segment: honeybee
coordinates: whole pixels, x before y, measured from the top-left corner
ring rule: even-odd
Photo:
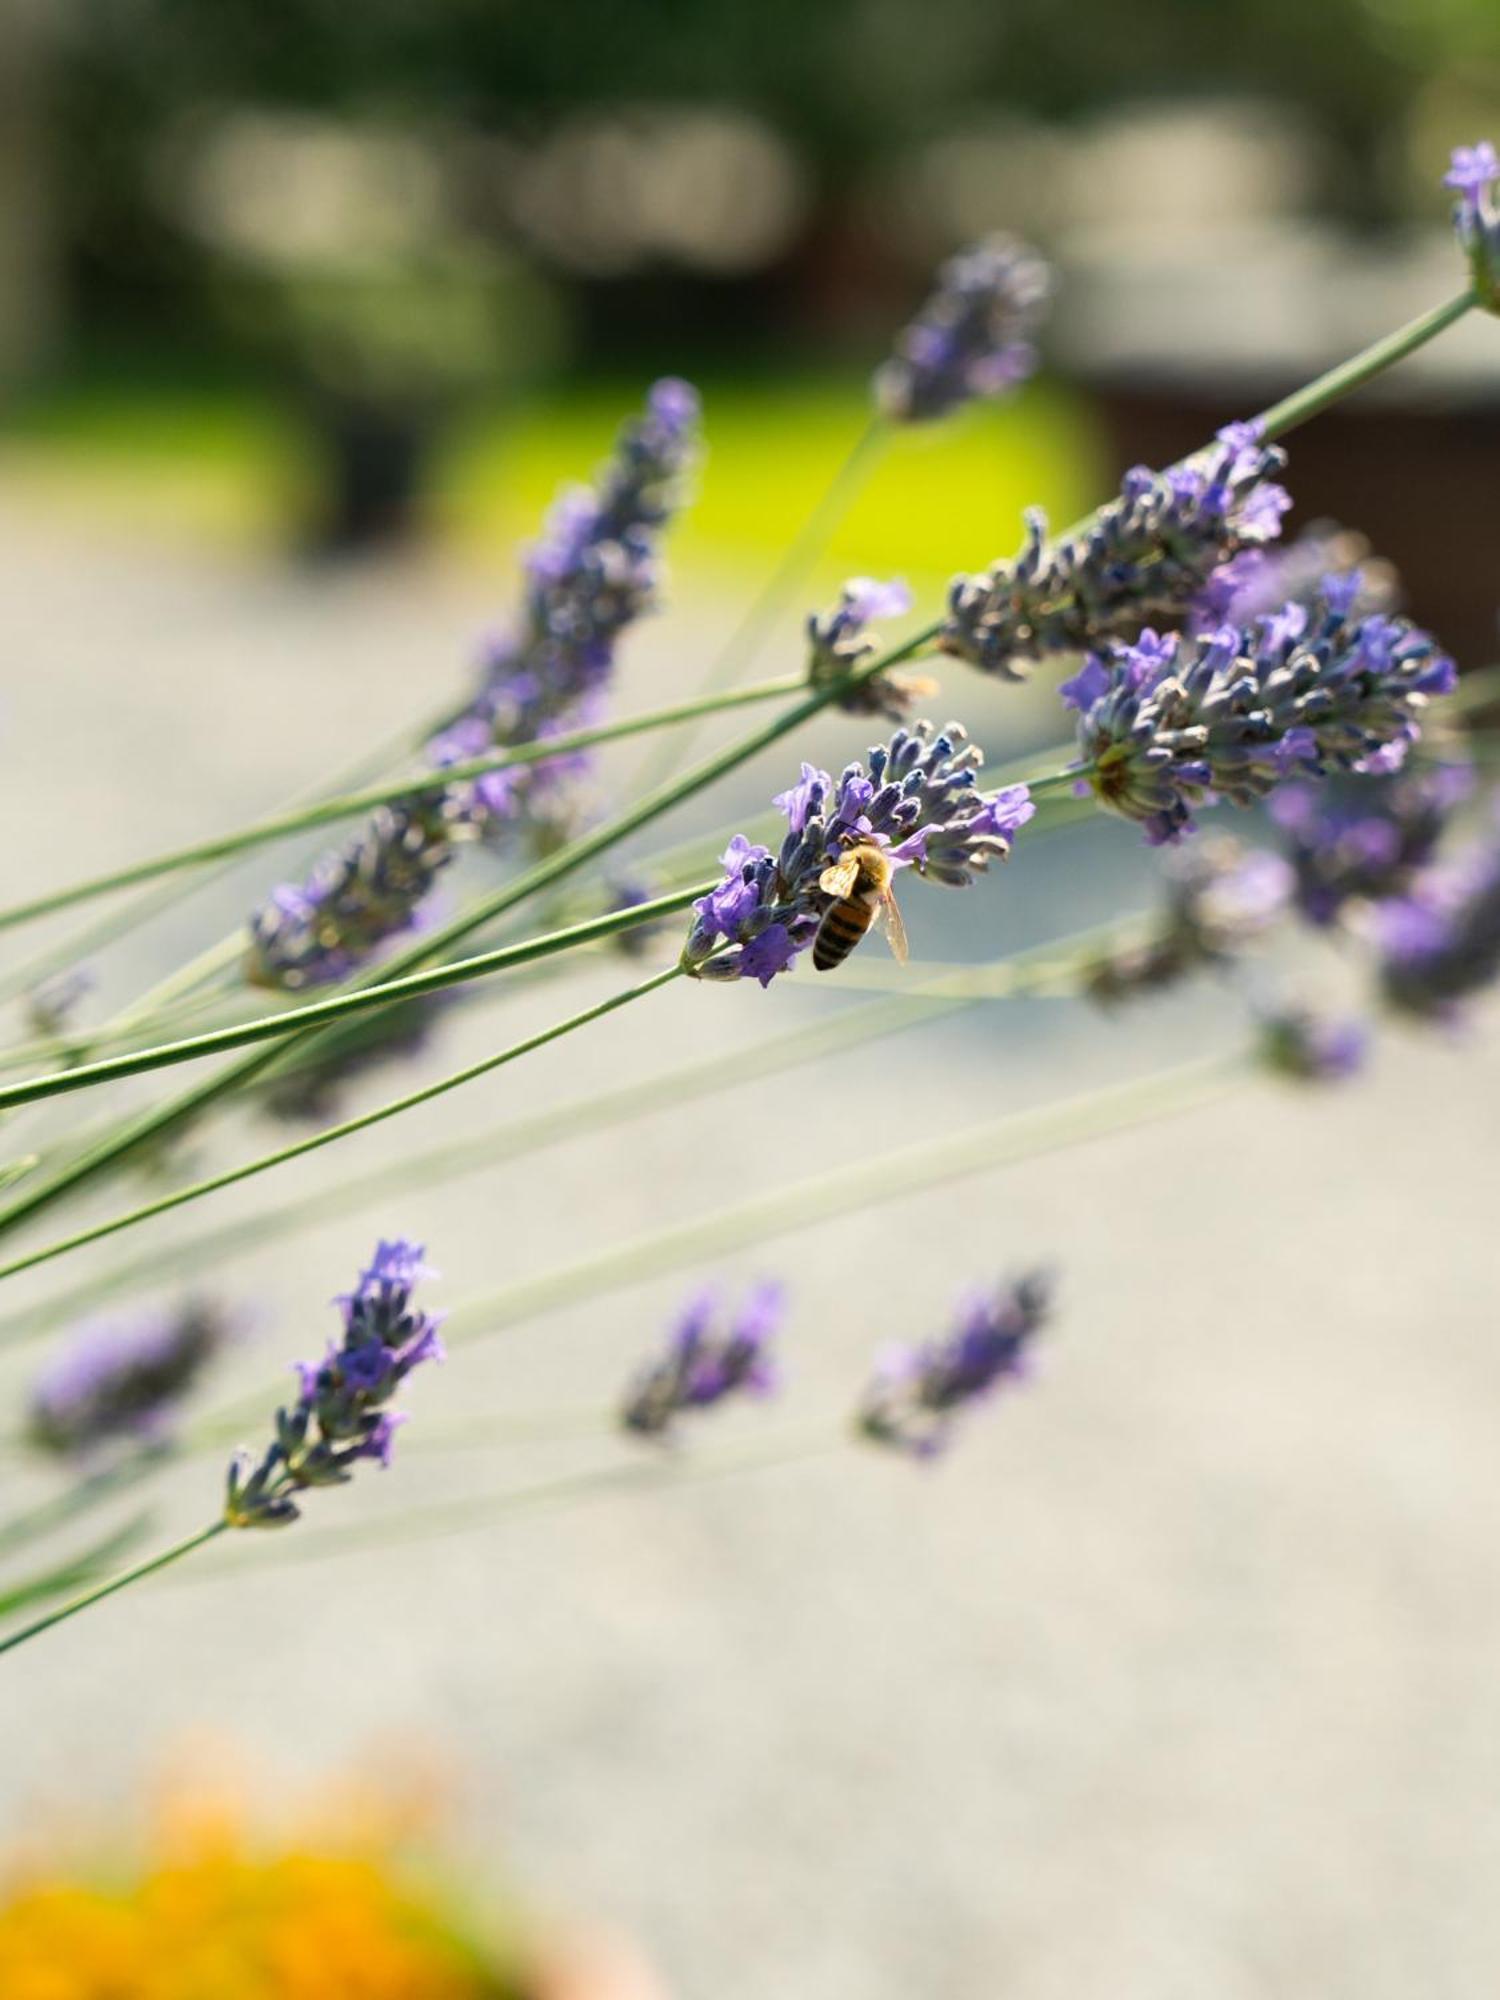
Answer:
[[[898,962],[905,963],[908,957],[908,941],[892,887],[896,869],[885,850],[869,842],[854,845],[819,875],[819,889],[834,899],[823,914],[814,939],[812,957],[814,970],[832,970],[844,961],[881,915],[885,916],[887,940]]]

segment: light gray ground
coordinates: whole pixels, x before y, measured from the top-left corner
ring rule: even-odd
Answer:
[[[197,1726],[238,1739],[272,1785],[429,1750],[461,1772],[469,1857],[505,1863],[537,1898],[627,1926],[694,2000],[904,2000],[913,1993],[1052,2000],[1226,2000],[1296,1993],[1364,2000],[1479,2000],[1500,1988],[1500,1467],[1495,1448],[1496,1041],[1386,1038],[1372,1079],[1326,1097],[1261,1085],[1186,1116],[979,1175],[718,1260],[731,1277],[781,1270],[794,1287],[788,1403],[702,1426],[700,1459],[839,1416],[875,1347],[940,1325],[959,1284],[1041,1257],[1060,1268],[1066,1306],[1036,1389],[982,1414],[953,1460],[931,1473],[849,1452],[670,1492],[617,1495],[464,1532],[301,1562],[329,1532],[606,1463],[613,1447],[594,1439],[437,1449],[445,1428],[604,1404],[692,1276],[671,1273],[458,1348],[446,1370],[413,1385],[397,1467],[317,1500],[294,1542],[238,1544],[65,1628],[3,1663],[3,1818],[18,1833],[39,1810],[125,1798]],[[683,988],[415,1116],[14,1286],[26,1300],[349,1174],[695,1054],[744,1070],[738,1090],[446,1186],[424,1185],[204,1275],[261,1303],[261,1330],[231,1384],[273,1397],[290,1357],[314,1352],[377,1229],[425,1238],[451,1303],[815,1171],[1233,1043],[1236,1003],[1218,992],[1107,1020],[1059,1003],[998,1004],[809,1070],[757,1082],[745,1048],[842,1003],[801,977],[770,992]],[[420,569],[305,576],[78,539],[11,517],[0,540],[6,898],[256,814],[446,697],[495,601],[484,580]],[[916,957],[982,957],[1127,905],[1144,860],[1121,827],[1040,842],[971,896],[907,895]],[[615,960],[452,1021],[421,1074],[435,1074],[631,974]],[[235,891],[190,900],[111,966],[111,999],[218,934],[270,864]],[[705,598],[635,644],[626,706],[689,683],[723,615]],[[1000,755],[1050,728],[1030,697],[973,697],[955,673],[948,692]],[[160,1533],[178,1533],[217,1504],[213,1457],[173,1475]],[[679,833],[751,810],[791,775],[785,759],[735,781]],[[277,1128],[238,1121],[198,1142],[204,1164],[265,1146]],[[864,740],[860,724],[820,730],[817,754],[836,763]],[[8,1395],[37,1357],[34,1345],[5,1363]],[[105,1214],[141,1183],[69,1212]]]

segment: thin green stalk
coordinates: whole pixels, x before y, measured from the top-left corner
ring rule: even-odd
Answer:
[[[1417,350],[1463,317],[1478,301],[1472,285],[1444,303],[1413,319],[1264,411],[1258,421],[1265,439],[1274,440],[1303,424]]]
[[[294,1536],[279,1537],[263,1558],[250,1558],[250,1567],[317,1559],[375,1546],[433,1539],[489,1526],[521,1516],[623,1492],[699,1486],[733,1475],[778,1469],[848,1449],[851,1439],[847,1430],[825,1423],[781,1435],[772,1446],[756,1445],[737,1451],[718,1450],[711,1459],[680,1463],[661,1457],[642,1462],[615,1463],[523,1487],[405,1510],[396,1518],[351,1523]],[[244,1573],[244,1563],[236,1562],[232,1571],[227,1566],[198,1574],[198,1583]]]
[[[804,582],[888,443],[892,427],[878,411],[872,413],[804,523],[706,671],[701,686],[705,695],[732,684],[757,656],[791,596]],[[645,791],[666,780],[690,751],[697,732],[690,729],[655,746],[642,767],[636,784]]]
[[[633,987],[627,988],[490,1056],[408,1094],[238,1166],[196,1182],[0,1265],[0,1280],[49,1261],[72,1250],[113,1235],[204,1196],[253,1177],[428,1102],[544,1046],[652,992],[683,975],[676,964]]]
[[[793,1234],[862,1208],[877,1206],[996,1166],[1199,1107],[1231,1091],[1254,1073],[1245,1051],[1238,1050],[1063,1100],[831,1171],[665,1229],[501,1289],[456,1308],[444,1326],[449,1345],[500,1331],[604,1290],[637,1283],[743,1246]]]
[[[182,1062],[190,1061],[268,1040],[280,1040],[316,1026],[324,1026],[369,1009],[416,998],[626,932],[665,915],[681,912],[715,885],[711,879],[645,903],[610,912],[568,927],[428,970],[178,1040],[0,1086],[0,1111]]]
[[[529,1117],[497,1126],[473,1139],[438,1148],[220,1228],[115,1267],[47,1301],[0,1318],[0,1345],[40,1334],[134,1288],[155,1285],[180,1268],[223,1263],[228,1257],[352,1212],[400,1187],[414,1184],[429,1187],[666,1109],[679,1107],[827,1056],[845,1053],[933,1018],[1014,991],[1031,991],[1033,980],[1056,984],[1069,966],[1076,973],[1125,941],[1136,939],[1152,917],[1113,921],[1006,956],[989,965],[928,969],[920,979],[907,978],[890,996],[863,1003],[807,1027],[796,1028],[746,1049],[741,1064],[727,1065],[719,1055],[636,1081],[612,1092],[577,1098]]]
[[[66,1603],[0,1640],[0,1654],[10,1651],[129,1586],[165,1568],[201,1547],[227,1529],[229,1524],[221,1518],[143,1562],[83,1592]]]
[[[382,805],[435,791],[491,773],[550,759],[718,713],[799,693],[806,685],[806,675],[792,675],[739,690],[715,691],[633,717],[502,748],[443,768],[410,774],[401,779],[328,799],[83,880],[0,911],[0,930],[49,915],[89,899],[135,886],[154,878],[238,854],[260,844],[364,814]],[[212,946],[209,963],[220,965],[228,941]]]

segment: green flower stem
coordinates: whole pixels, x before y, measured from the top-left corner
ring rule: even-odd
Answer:
[[[128,1291],[160,1283],[165,1272],[221,1264],[229,1257],[349,1214],[409,1184],[438,1185],[559,1144],[706,1098],[858,1047],[986,999],[1054,989],[1111,950],[1150,934],[1161,919],[1143,915],[1098,926],[1021,951],[987,965],[925,968],[921,978],[862,982],[896,987],[894,992],[749,1047],[739,1068],[715,1056],[492,1128],[478,1137],[412,1156],[396,1167],[386,1167],[129,1261],[42,1302],[0,1318],[0,1346],[43,1334]],[[844,988],[854,983],[857,965],[840,973]]]
[[[163,1569],[203,1546],[228,1528],[228,1522],[221,1518],[152,1557],[84,1591],[64,1604],[0,1640],[0,1654],[10,1651],[123,1589]]]
[[[656,990],[682,975],[679,967],[674,965],[479,1061],[408,1094],[238,1166],[173,1191],[152,1201],[0,1265],[0,1280],[49,1261],[69,1251],[113,1235],[204,1196],[253,1177],[428,1102],[544,1046]]]
[[[173,850],[0,910],[0,931],[45,916],[98,896],[126,889],[163,875],[239,854],[255,846],[362,814],[395,801],[440,791],[449,786],[501,770],[524,766],[722,712],[800,693],[806,684],[806,675],[791,675],[738,690],[704,692],[698,697],[619,721],[507,747],[433,771],[429,769],[392,782],[326,799],[258,822],[235,831]],[[212,947],[215,965],[225,945]]]
[[[709,667],[701,684],[704,696],[731,685],[757,657],[790,598],[803,584],[889,443],[892,426],[879,411],[872,413],[803,525]],[[661,738],[644,763],[636,783],[646,791],[666,780],[690,751],[696,732],[688,728],[673,738]]]
[[[1254,1075],[1253,1059],[1242,1049],[1066,1099],[864,1161],[750,1199],[506,1287],[456,1308],[445,1324],[445,1338],[453,1346],[524,1323],[576,1301],[704,1261],[738,1247],[794,1234],[851,1212],[909,1196],[915,1192],[1213,1102]]]
[[[683,909],[715,886],[712,879],[642,904],[604,914],[569,927],[393,980],[153,1047],[137,1050],[0,1086],[0,1111],[163,1067],[298,1033],[372,1008],[416,998],[625,932]]]
[[[261,1557],[248,1557],[250,1569],[351,1553],[365,1548],[441,1538],[503,1523],[512,1519],[623,1493],[701,1486],[728,1476],[772,1470],[820,1459],[852,1447],[852,1431],[827,1421],[815,1426],[781,1432],[773,1443],[715,1452],[711,1458],[679,1464],[659,1454],[648,1459],[618,1462],[534,1484],[403,1511],[387,1519],[351,1523],[277,1538]],[[246,1561],[200,1570],[195,1579],[199,1584],[243,1575]]]
[[[1264,411],[1259,419],[1264,438],[1273,441],[1314,417],[1422,347],[1461,318],[1479,302],[1472,286],[1409,322]]]

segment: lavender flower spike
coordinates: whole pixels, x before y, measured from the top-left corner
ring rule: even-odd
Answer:
[[[856,1427],[864,1438],[924,1459],[936,1456],[948,1445],[963,1410],[1007,1383],[1026,1379],[1033,1343],[1052,1311],[1053,1282],[1049,1275],[1037,1270],[989,1292],[977,1292],[961,1303],[953,1331],[944,1339],[892,1351],[880,1364],[857,1414]]]
[[[1260,1057],[1269,1068],[1296,1081],[1318,1083],[1343,1081],[1359,1072],[1367,1062],[1370,1038],[1366,1024],[1359,1020],[1328,1017],[1300,1007],[1287,1007],[1262,1019],[1260,1033]]]
[[[627,626],[656,606],[661,576],[656,546],[662,529],[682,502],[686,478],[698,450],[699,401],[687,383],[669,377],[652,386],[643,415],[625,428],[594,487],[566,491],[554,505],[540,542],[527,554],[525,600],[514,629],[490,646],[479,687],[466,710],[429,747],[439,766],[473,757],[496,745],[538,741],[597,721],[613,672],[616,647]],[[561,788],[589,766],[587,755],[546,761],[494,774],[480,788],[491,837],[515,821],[556,822]]]
[[[1443,1023],[1457,1020],[1463,1003],[1500,978],[1500,835],[1492,831],[1454,864],[1429,868],[1419,876],[1407,895],[1379,904],[1375,916],[1375,935],[1380,951],[1380,978],[1384,1000],[1399,1013]]]
[[[778,1373],[769,1348],[786,1314],[784,1289],[773,1281],[754,1286],[737,1310],[725,1312],[718,1291],[709,1288],[692,1298],[683,1309],[662,1355],[642,1370],[629,1390],[620,1416],[624,1428],[638,1435],[662,1439],[672,1431],[676,1418],[684,1412],[711,1407],[740,1390],[766,1396],[778,1385]]]
[[[339,981],[364,962],[383,942],[417,925],[419,908],[441,870],[452,860],[456,841],[473,835],[482,816],[473,787],[431,790],[376,810],[361,833],[343,849],[320,864],[305,885],[281,885],[251,917],[247,975],[255,984],[292,990]]]
[[[982,754],[955,722],[938,732],[926,721],[895,731],[888,744],[870,750],[866,765],[851,763],[837,782],[826,772],[804,763],[799,783],[774,800],[789,824],[778,855],[737,835],[723,856],[726,873],[719,886],[699,900],[681,963],[691,976],[720,980],[754,977],[765,987],[812,944],[831,899],[819,885],[823,872],[856,844],[880,847],[897,870],[907,869],[948,886],[966,886],[994,859],[1007,857],[1013,837],[1035,812],[1024,784],[985,795],[976,788]]]
[[[806,623],[810,649],[808,680],[814,689],[836,686],[876,651],[877,642],[867,632],[872,621],[903,615],[911,608],[912,596],[906,584],[898,579],[884,584],[868,578],[855,578],[844,584],[838,605],[824,615],[810,614]],[[937,684],[929,678],[888,671],[877,673],[848,689],[835,704],[846,713],[885,716],[898,723],[907,720],[915,703],[937,692]]]
[[[178,1405],[232,1337],[235,1323],[231,1314],[208,1300],[190,1300],[170,1309],[154,1311],[136,1320],[85,1325],[34,1384],[25,1425],[28,1441],[49,1453],[87,1458],[110,1444],[156,1442],[165,1438]]]
[[[893,355],[876,373],[873,389],[882,414],[898,422],[919,422],[939,417],[976,398],[994,398],[1024,381],[1036,367],[1032,338],[1044,315],[1052,286],[1050,267],[1022,241],[997,234],[957,254],[941,265],[934,290],[915,319],[898,336]]]
[[[418,1309],[411,1298],[417,1282],[432,1276],[419,1246],[400,1239],[380,1242],[354,1290],[338,1298],[343,1334],[320,1361],[297,1364],[302,1389],[296,1403],[275,1413],[275,1440],[257,1464],[249,1452],[238,1452],[229,1469],[225,1518],[234,1527],[278,1526],[296,1520],[300,1511],[293,1495],[306,1488],[348,1482],[358,1461],[371,1458],[388,1467],[396,1429],[406,1418],[386,1407],[399,1385],[422,1362],[445,1358],[438,1332],[441,1316]]]
[[[1327,579],[1318,616],[1294,604],[1246,632],[1227,626],[1202,639],[1143,633],[1137,645],[1092,658],[1062,693],[1079,712],[1079,738],[1085,779],[1103,806],[1142,823],[1150,841],[1170,840],[1191,829],[1196,808],[1221,800],[1248,807],[1293,772],[1388,772],[1399,767],[1418,732],[1428,697],[1452,690],[1454,667],[1429,636],[1400,618],[1352,616],[1358,576]]]
[[[1273,795],[1270,809],[1295,877],[1295,900],[1302,917],[1321,929],[1339,922],[1353,906],[1379,903],[1406,891],[1433,857],[1454,812],[1473,789],[1473,772],[1467,764],[1452,762],[1392,779],[1355,779],[1346,795],[1327,800],[1322,785],[1286,784]]]
[[[1470,266],[1476,297],[1490,312],[1500,312],[1500,201],[1495,190],[1500,180],[1500,157],[1488,140],[1454,150],[1443,184],[1457,195],[1454,207],[1454,229]]]
[[[1215,446],[1160,474],[1140,466],[1126,474],[1119,498],[1105,507],[1081,534],[1049,542],[1046,518],[1038,509],[1027,512],[1027,543],[1015,558],[953,582],[940,648],[1012,682],[1024,678],[1024,664],[1052,655],[1136,640],[1148,629],[1198,628],[1218,620],[1264,546],[1277,538],[1290,496],[1271,478],[1286,462],[1281,449],[1262,444],[1254,425],[1234,423],[1220,432]]]
[[[1228,968],[1250,944],[1275,924],[1287,909],[1293,873],[1282,857],[1261,850],[1246,851],[1232,838],[1207,840],[1172,856],[1168,871],[1165,917],[1155,935],[1145,942],[1115,950],[1097,964],[1087,982],[1088,997],[1108,1005],[1171,986],[1201,970]]]

